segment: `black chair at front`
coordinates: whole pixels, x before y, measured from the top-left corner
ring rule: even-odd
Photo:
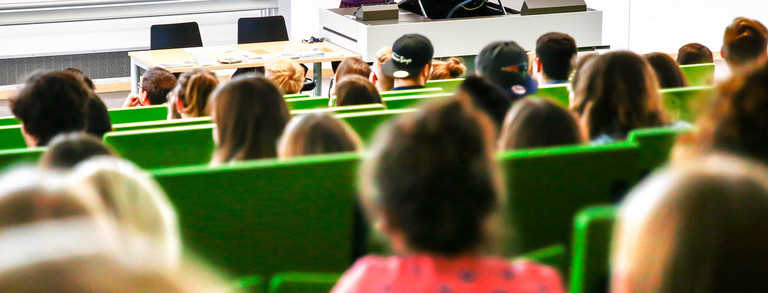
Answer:
[[[186,23],[162,24],[152,25],[150,35],[151,37],[150,50],[170,49],[193,47],[203,47],[199,26],[196,22],[188,22]]]
[[[288,41],[289,39],[284,16],[269,16],[267,17],[244,18],[238,19],[238,44],[258,43],[265,42]],[[233,76],[235,76],[246,73],[255,72],[264,73],[264,67],[248,68],[238,69]],[[314,89],[316,85],[315,81],[306,77],[301,91],[309,91]],[[301,64],[306,73],[308,69],[305,65]]]

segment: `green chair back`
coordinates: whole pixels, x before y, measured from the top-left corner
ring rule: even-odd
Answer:
[[[381,92],[380,95],[382,99],[386,98],[395,97],[408,96],[428,94],[434,94],[443,92],[443,88],[427,87],[429,88],[416,89],[389,91]]]
[[[585,145],[515,151],[500,153],[498,157],[502,168],[507,178],[508,208],[515,252],[524,253],[555,245],[563,245],[570,247],[572,221],[577,212],[584,207],[609,203],[624,195],[638,180],[636,167],[639,148],[631,141],[596,146]]]
[[[688,82],[689,86],[710,86],[714,84],[715,70],[715,64],[711,63],[705,64],[683,65],[679,67],[681,71],[686,78]]]
[[[310,95],[308,94],[304,94],[298,93],[300,94],[292,94],[284,95],[283,97],[286,99],[306,98],[310,97]]]
[[[124,158],[145,169],[191,165],[206,164],[210,162],[214,148],[212,134],[213,124],[199,125],[176,127],[114,132],[107,133],[104,138],[104,142],[108,144]]]
[[[21,129],[21,125],[11,125],[0,127],[0,150],[6,150],[13,149],[26,148],[27,146],[26,142],[23,137]]]
[[[667,163],[672,149],[679,135],[691,131],[691,127],[662,127],[658,128],[654,128],[638,129],[631,131],[628,136],[628,140],[633,141],[640,147],[638,166],[638,170],[643,177],[651,172],[655,169]]]
[[[326,293],[330,292],[341,277],[341,274],[317,273],[282,273],[274,276],[270,281],[268,293]]]
[[[561,106],[567,109],[569,106],[569,97],[570,93],[569,88],[569,84],[557,84],[555,85],[546,85],[540,86],[535,94],[532,94],[533,97],[546,98],[551,100]]]
[[[549,266],[558,270],[562,275],[566,275],[568,262],[566,258],[567,249],[566,249],[565,245],[559,244],[532,251],[512,260],[513,261],[521,259],[530,261]]]
[[[108,111],[112,124],[132,123],[141,122],[165,120],[167,119],[168,112],[167,105],[154,105],[150,106],[146,106],[129,108],[113,109]]]
[[[574,226],[573,249],[570,284],[570,293],[609,292],[608,288],[609,284],[610,270],[609,265],[611,242],[616,214],[616,209],[610,206],[588,208],[580,211],[575,218]]]
[[[394,110],[376,111],[357,113],[337,114],[336,117],[347,122],[358,135],[362,141],[369,145],[373,139],[376,129],[385,122],[401,114],[417,112],[417,109],[403,109],[399,110]]]
[[[708,86],[701,87],[692,87],[668,89],[661,90],[660,92],[664,101],[665,108],[667,109],[672,121],[680,120],[694,123],[697,117],[701,114],[709,107],[714,100],[715,96],[715,88]]]
[[[17,164],[24,163],[33,164],[37,164],[38,159],[42,156],[46,149],[47,148],[28,148],[5,150],[0,150],[0,171],[2,171]]]
[[[430,94],[411,96],[401,96],[397,97],[383,98],[383,101],[387,109],[393,110],[397,109],[416,108],[423,102],[438,99],[445,99],[453,97],[454,93],[440,93],[436,94]]]
[[[244,277],[237,280],[234,285],[235,290],[231,290],[234,292],[241,292],[258,293],[263,293],[265,286],[265,281],[261,276],[257,275],[249,275],[251,276]]]
[[[455,79],[431,80],[426,82],[425,86],[428,88],[441,88],[443,92],[448,93],[455,93],[456,91],[464,80],[464,78],[459,78]]]
[[[309,156],[285,160],[257,160],[216,167],[198,166],[153,170],[153,175],[168,195],[178,213],[184,243],[191,249],[235,275],[246,275],[255,273],[268,277],[278,272],[295,271],[340,272],[346,270],[352,263],[353,226],[356,197],[356,175],[360,157],[356,154],[338,154],[319,156]]]
[[[286,104],[289,110],[302,110],[322,108],[328,108],[328,102],[329,104],[328,98],[322,97],[307,97],[305,98],[286,99]]]
[[[155,121],[145,122],[129,123],[119,124],[113,125],[113,131],[124,131],[141,130],[159,128],[163,128],[185,126],[205,124],[209,124],[212,123],[211,117],[199,117],[195,118],[190,118],[169,120]]]
[[[337,114],[346,113],[353,113],[371,111],[376,111],[385,110],[385,106],[382,104],[364,104],[366,105],[343,106],[318,109],[298,110],[294,110],[290,112],[293,116],[305,114],[318,113],[339,113]]]
[[[6,126],[15,125],[19,125],[20,123],[19,119],[18,121],[14,116],[8,116],[4,117],[0,117],[0,126]]]

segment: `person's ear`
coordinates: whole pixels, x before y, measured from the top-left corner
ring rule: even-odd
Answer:
[[[425,81],[428,80],[431,74],[432,69],[432,65],[431,63],[426,65],[425,64],[425,68],[422,70],[422,74],[421,74]]]
[[[378,79],[378,78],[374,72],[372,71],[369,76],[369,80],[371,83],[375,85]]]
[[[143,106],[146,106],[150,104],[148,98],[148,93],[143,89],[139,91],[139,104]]]
[[[27,132],[26,127],[26,126],[23,122],[21,125],[21,132],[27,146],[27,147],[32,148],[37,147],[39,140]]]
[[[177,112],[180,114],[183,112],[184,106],[182,101],[178,97],[175,99]]]
[[[726,51],[725,47],[723,47],[725,46],[721,47],[721,51],[720,52],[721,58],[726,59],[727,52]]]
[[[536,65],[536,72],[538,73],[542,72],[543,65],[542,64],[539,57],[536,57],[535,61]]]

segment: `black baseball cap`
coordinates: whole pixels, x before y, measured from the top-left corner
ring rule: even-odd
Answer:
[[[430,40],[424,36],[419,34],[405,34],[394,42],[392,49],[392,58],[383,65],[382,70],[384,74],[396,78],[405,78],[419,74],[426,64],[430,64],[434,54],[434,49]]]
[[[538,90],[536,83],[528,73],[528,57],[526,51],[514,41],[502,41],[492,43],[483,48],[476,58],[475,63],[477,73],[487,78],[514,96],[523,96],[534,93]]]

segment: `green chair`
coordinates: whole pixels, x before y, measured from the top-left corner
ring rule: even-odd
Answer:
[[[112,124],[132,123],[163,120],[167,119],[168,112],[167,105],[153,105],[151,106],[146,106],[129,108],[113,109],[108,111]]]
[[[237,280],[233,287],[237,290],[232,290],[240,293],[240,291],[252,293],[264,293],[265,281],[261,276],[257,275],[249,275],[251,276],[244,277]]]
[[[688,82],[689,86],[709,86],[713,85],[714,81],[715,73],[715,63],[708,63],[706,64],[682,65],[680,69],[686,78]]]
[[[448,93],[455,93],[456,91],[464,80],[464,78],[459,78],[455,79],[431,80],[426,82],[425,86],[428,88],[441,88],[443,92]]]
[[[13,149],[26,148],[27,146],[26,142],[22,134],[21,125],[10,125],[0,127],[0,150],[6,150]]]
[[[403,109],[399,110],[394,110],[376,111],[356,113],[339,114],[335,115],[338,118],[347,122],[358,135],[362,141],[369,145],[373,139],[376,129],[383,123],[399,115],[409,113],[417,112],[417,109]]]
[[[566,258],[567,250],[564,245],[560,244],[536,250],[537,251],[530,252],[522,256],[516,258],[511,261],[513,261],[521,259],[530,261],[549,266],[556,269],[563,275],[567,272],[566,268],[568,262]]]
[[[572,254],[570,286],[570,293],[609,292],[610,269],[609,265],[611,242],[616,214],[616,208],[611,206],[604,206],[584,209],[575,217]]]
[[[638,181],[637,166],[639,147],[631,141],[604,145],[583,145],[505,152],[498,155],[502,169],[506,176],[508,199],[508,211],[512,231],[514,252],[526,253],[555,245],[564,245],[568,248],[571,237],[571,223],[577,212],[587,206],[606,204],[619,199]]]
[[[145,169],[191,165],[210,163],[214,147],[212,135],[213,124],[176,127],[114,132],[107,133],[104,138],[104,142],[108,144],[124,158]]]
[[[638,170],[643,177],[668,162],[670,153],[679,135],[691,131],[693,128],[685,127],[662,127],[656,128],[637,129],[630,132],[627,139],[636,143],[640,148],[638,164]]]
[[[569,84],[557,84],[555,85],[543,85],[539,87],[537,92],[531,95],[534,97],[546,98],[551,100],[561,106],[567,109],[569,106],[569,97],[570,93],[569,88]]]
[[[330,292],[341,277],[341,274],[317,273],[282,273],[272,277],[270,281],[268,293],[326,293]]]
[[[47,148],[27,148],[7,150],[0,150],[0,170],[4,170],[8,168],[17,164],[25,163],[32,164],[37,164],[38,159],[42,156],[46,149]]]
[[[330,113],[334,114],[349,113],[354,113],[372,111],[376,111],[385,110],[385,106],[382,104],[364,104],[366,105],[343,106],[326,108],[318,109],[296,110],[290,111],[293,116],[305,114],[318,113]]]
[[[298,93],[300,94],[292,94],[284,95],[283,97],[286,99],[306,98],[310,97],[310,95],[308,94],[302,94]]]
[[[337,154],[333,155],[308,156],[286,160],[260,160],[237,163],[219,167],[197,166],[161,169],[151,171],[172,202],[179,216],[181,232],[185,245],[205,258],[236,275],[259,274],[267,278],[279,272],[296,271],[331,272],[345,271],[353,262],[353,225],[357,189],[356,185],[357,169],[360,159],[359,154]]]
[[[666,89],[660,91],[664,102],[665,107],[670,115],[670,119],[674,121],[679,120],[690,122],[695,122],[698,116],[703,113],[711,104],[715,98],[715,88],[708,86],[693,87]]]
[[[185,126],[205,124],[212,124],[211,117],[197,117],[195,118],[190,118],[169,120],[155,121],[146,122],[128,123],[119,124],[113,125],[113,131],[124,131],[141,130],[159,128],[163,128]]]
[[[401,96],[397,97],[383,98],[383,101],[387,109],[393,110],[397,109],[416,108],[423,102],[438,99],[447,99],[453,97],[454,93],[440,93],[436,94],[431,94],[411,96]]]
[[[328,108],[328,98],[322,97],[309,97],[305,98],[285,99],[289,110],[301,110],[321,108]]]
[[[389,91],[381,92],[380,95],[382,99],[387,98],[394,97],[409,96],[429,94],[435,94],[444,92],[442,88],[431,88],[427,87],[429,88],[416,89]]]
[[[19,119],[18,121],[14,116],[8,116],[4,117],[0,117],[0,126],[6,126],[15,125],[19,125],[20,123]]]

